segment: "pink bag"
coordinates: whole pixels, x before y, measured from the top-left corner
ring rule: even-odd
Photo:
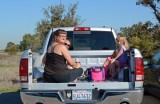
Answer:
[[[92,67],[88,69],[88,72],[90,76],[90,80],[97,82],[98,81],[104,81],[106,78],[107,72],[105,68],[103,67]]]

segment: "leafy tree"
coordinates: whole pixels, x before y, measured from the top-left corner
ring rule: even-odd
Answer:
[[[140,22],[137,24],[132,25],[132,27],[127,27],[119,29],[121,30],[121,34],[125,34],[128,39],[129,42],[131,47],[134,47],[140,49],[140,52],[141,50],[143,57],[144,55],[144,58],[148,59],[159,49],[156,47],[159,47],[160,43],[158,39],[159,36],[160,38],[160,31],[159,27],[156,27],[149,21],[145,22],[144,24]]]
[[[154,34],[153,37],[153,38],[155,45],[154,50],[160,49],[160,40],[159,42],[160,36],[160,26],[159,25],[155,25],[152,30],[152,34]]]
[[[151,50],[150,53],[151,55],[160,49],[160,41],[157,39],[160,39],[160,24],[153,25],[152,23],[152,27],[148,28],[150,27],[146,28],[146,30],[150,35],[151,36],[147,38],[151,38],[147,40],[147,41],[150,40],[150,45],[148,42],[146,43],[146,41],[143,41],[142,40],[143,44],[147,44],[148,43],[148,46],[151,48],[147,51]],[[150,7],[152,9],[155,16],[159,23],[160,23],[160,0],[137,0],[136,4],[138,5],[142,5],[146,7]]]
[[[18,51],[18,46],[13,43],[14,42],[11,42],[7,43],[7,45],[5,51],[6,52],[10,54],[11,55],[15,55]]]
[[[61,4],[53,5],[49,6],[48,8],[44,8],[43,10],[44,16],[45,14],[45,19],[42,19],[37,25],[36,32],[36,36],[38,39],[40,44],[42,44],[46,36],[46,35],[49,30],[49,28],[62,27],[77,26],[82,23],[81,18],[80,16],[76,15],[76,10],[78,6],[78,3],[73,4],[69,4],[71,5],[69,6],[67,12],[66,9],[64,5],[60,3]]]
[[[139,5],[141,4],[142,5],[146,7],[150,7],[152,9],[155,16],[159,23],[160,23],[160,0],[138,0],[136,4]]]
[[[33,51],[36,47],[35,44],[36,46],[36,40],[35,35],[27,34],[26,33],[23,37],[23,40],[21,41],[19,46],[20,50],[21,51],[22,51],[30,47]]]

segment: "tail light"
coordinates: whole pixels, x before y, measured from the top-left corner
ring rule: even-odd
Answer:
[[[135,58],[135,72],[136,70],[135,79],[137,81],[143,81],[144,79],[144,69],[143,58]]]
[[[90,27],[76,27],[75,26],[74,31],[90,31]]]
[[[23,82],[28,82],[28,59],[21,59],[20,62],[19,73],[20,77],[20,81]]]

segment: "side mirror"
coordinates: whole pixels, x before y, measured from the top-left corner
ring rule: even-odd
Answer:
[[[144,61],[143,63],[144,65],[144,69],[149,67],[149,65],[148,61]]]
[[[146,66],[148,65],[148,61],[144,61],[143,63],[145,67]]]

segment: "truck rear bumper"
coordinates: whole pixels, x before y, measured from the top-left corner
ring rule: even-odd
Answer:
[[[82,103],[82,104],[86,103],[90,103],[107,104],[119,104],[123,102],[128,102],[130,104],[140,104],[142,102],[143,96],[143,87],[142,89],[134,90],[94,90],[93,93],[93,100],[87,101],[74,101],[68,96],[72,95],[67,92],[69,91],[35,91],[21,90],[20,94],[21,96],[22,102],[25,104],[56,104],[71,103],[75,104],[76,103]]]

